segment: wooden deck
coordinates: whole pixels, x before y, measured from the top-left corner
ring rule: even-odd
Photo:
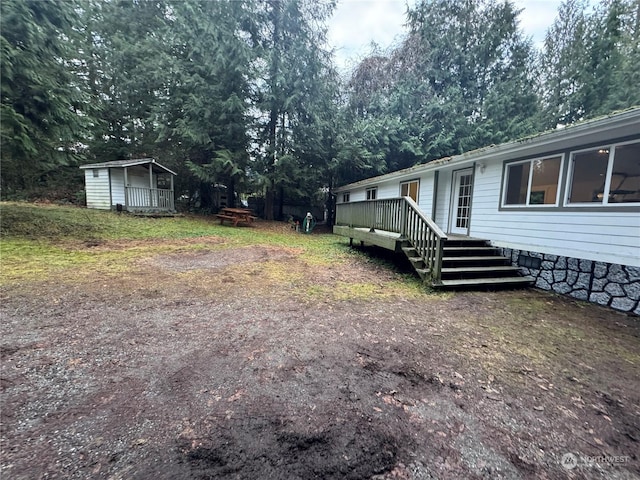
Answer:
[[[377,230],[371,231],[369,228],[341,226],[337,225],[333,227],[333,233],[342,236],[346,237],[359,242],[362,244],[375,245],[393,251],[399,252],[401,248],[402,240],[400,233],[392,232],[381,230]]]
[[[405,255],[423,281],[435,287],[452,288],[456,287],[465,288],[483,286],[503,286],[530,285],[534,278],[522,276],[518,267],[511,264],[511,259],[501,255],[500,249],[492,246],[488,240],[460,235],[446,235],[434,224],[423,215],[410,211],[416,209],[407,198],[407,209],[403,211],[403,204],[394,199],[392,204],[385,204],[380,201],[354,202],[340,212],[340,208],[343,204],[338,205],[337,225],[332,229],[335,234],[349,238],[351,243],[355,240],[364,245],[373,245],[400,253]]]

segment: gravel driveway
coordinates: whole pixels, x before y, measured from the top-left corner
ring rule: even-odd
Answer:
[[[334,266],[307,264],[296,249],[268,246],[224,248],[212,241],[211,248],[141,258],[122,273],[10,284],[1,290],[2,477],[7,479],[84,478],[375,479],[625,479],[640,478],[640,329],[636,318],[535,291],[431,293],[393,293],[398,273],[358,256]]]

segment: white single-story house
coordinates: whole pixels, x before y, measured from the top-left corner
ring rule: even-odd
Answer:
[[[85,171],[86,202],[88,208],[120,210],[134,212],[175,212],[174,195],[174,177],[176,173],[160,164],[153,158],[136,159],[111,161],[83,165],[79,168]]]
[[[342,186],[336,189],[336,223],[334,233],[357,240],[405,252],[421,275],[435,285],[447,286],[500,283],[532,282],[539,287],[640,315],[640,107],[495,146],[491,146]],[[481,258],[486,252],[494,256],[487,262]]]

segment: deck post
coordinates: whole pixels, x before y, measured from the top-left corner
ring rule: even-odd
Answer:
[[[175,210],[174,187],[174,177],[171,173],[170,175],[170,194],[169,192],[170,197],[169,202],[170,200],[170,207],[173,212]]]
[[[407,234],[407,228],[408,206],[407,202],[403,201],[400,202],[401,209],[400,232],[401,238],[406,238]]]
[[[442,241],[440,237],[436,236],[435,255],[435,260],[434,260],[432,280],[435,282],[439,282],[441,278],[442,258]]]

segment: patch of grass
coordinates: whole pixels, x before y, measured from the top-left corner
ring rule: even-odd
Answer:
[[[332,235],[302,235],[285,228],[237,228],[220,225],[215,217],[142,218],[113,212],[61,206],[4,202],[0,204],[0,259],[3,269],[0,284],[32,279],[45,280],[51,276],[66,273],[65,279],[83,278],[82,270],[89,270],[95,274],[126,271],[132,263],[157,254],[205,249],[210,250],[262,244],[298,250],[306,263],[320,266],[338,263],[350,256],[348,246]],[[280,271],[269,275],[273,280],[284,277],[290,272]],[[209,242],[212,237],[219,242]],[[192,242],[180,241],[193,238]]]
[[[372,257],[365,252],[350,248],[346,239],[329,234],[303,235],[277,223],[262,223],[249,228],[220,225],[215,217],[188,216],[184,217],[147,218],[83,208],[5,202],[0,204],[1,220],[0,262],[3,268],[0,286],[22,281],[62,279],[66,282],[82,282],[92,275],[108,276],[124,273],[131,269],[131,265],[160,254],[177,254],[199,250],[217,250],[247,246],[268,245],[286,249],[300,260],[292,262],[261,262],[256,266],[228,267],[229,273],[244,279],[244,283],[259,288],[261,284],[279,285],[297,295],[313,297],[320,296],[342,300],[374,297],[383,298],[395,295],[424,295],[425,291],[421,282],[413,276],[396,272],[397,279],[378,285],[375,278],[359,283],[339,281],[334,284],[314,286],[312,271],[352,260],[372,262],[392,271],[396,268],[388,259]]]

